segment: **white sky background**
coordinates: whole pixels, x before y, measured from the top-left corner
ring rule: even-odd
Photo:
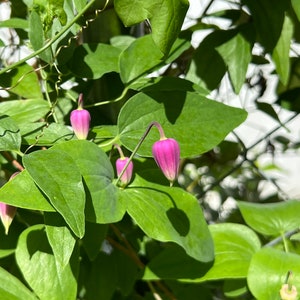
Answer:
[[[257,111],[252,103],[253,98],[256,95],[251,94],[247,88],[242,89],[239,95],[235,95],[232,91],[228,78],[225,78],[222,82],[219,100],[229,105],[246,108],[249,114],[247,121],[239,127],[236,131],[247,147],[249,146],[277,126],[279,124],[265,114]],[[288,194],[290,198],[296,198],[300,199],[300,151],[283,153],[276,151],[274,162],[281,168],[281,172],[265,173],[270,176],[274,175],[278,176],[280,187]],[[196,21],[192,21],[201,16],[203,12],[210,0],[190,0],[190,6],[184,28],[190,26]],[[286,126],[292,131],[288,132],[282,128],[278,133],[288,137],[292,140],[296,141],[300,141],[300,116]],[[276,77],[269,75],[269,88],[265,93],[262,99],[258,100],[273,104],[276,99],[274,92],[274,88],[276,85]],[[215,0],[208,12],[217,11],[224,8],[234,8],[234,4],[228,4],[228,2],[220,0]],[[1,2],[0,7],[0,20],[8,19],[9,15],[8,3]],[[272,162],[272,155],[267,154],[263,155],[258,163],[262,166],[266,165]],[[279,114],[280,119],[284,122],[292,113],[280,109],[280,107],[275,107]],[[192,44],[196,47],[204,36],[203,34],[195,33],[193,37]],[[8,33],[7,29],[0,29],[1,38]],[[21,57],[28,55],[28,50],[22,49]],[[264,68],[264,73],[270,74],[272,69]],[[221,25],[225,27],[229,26],[228,22],[224,21]],[[260,145],[252,150],[255,152],[261,149]],[[264,187],[269,192],[272,184]],[[10,54],[6,51],[5,56]],[[210,32],[206,30],[206,35]],[[249,72],[252,71],[250,65]]]

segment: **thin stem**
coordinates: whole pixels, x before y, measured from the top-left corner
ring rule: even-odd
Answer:
[[[284,237],[284,239],[286,239],[290,238],[293,235],[299,232],[299,229],[295,229],[290,231],[289,231],[282,235],[276,238],[263,246],[266,247],[271,247],[276,245],[282,242]]]
[[[118,102],[122,100],[125,96],[127,93],[129,88],[127,87],[125,87],[120,96],[115,99],[111,100],[98,102],[93,104],[86,105],[85,108],[101,106],[101,105],[105,105]]]
[[[12,155],[8,152],[4,151],[0,153],[2,154],[1,155],[7,159],[7,160],[11,162],[14,167],[20,171],[23,171],[24,169],[24,168]],[[20,154],[20,152],[17,153]],[[21,153],[22,155],[24,154],[22,153]]]
[[[123,236],[119,230],[115,225],[111,224],[110,225],[110,226],[113,231],[116,235],[120,241],[124,242],[126,248],[125,248],[128,255],[132,258],[139,268],[143,270],[145,267],[145,266],[141,261],[136,253],[130,244],[127,240],[127,239],[123,237]]]
[[[124,167],[122,171],[119,175],[116,182],[116,186],[118,184],[121,178],[125,172],[128,166],[132,160],[134,156],[137,152],[143,142],[153,126],[156,126],[160,132],[161,125],[157,122],[155,121],[151,123],[150,124],[147,128],[145,132],[134,149],[127,162]],[[163,134],[164,136],[164,133]]]
[[[51,46],[54,43],[68,31],[81,17],[96,1],[97,0],[91,0],[65,27],[51,39],[41,48],[35,51],[29,55],[19,61],[12,64],[7,67],[0,70],[0,75],[24,63],[30,59],[33,58],[41,53]],[[104,7],[106,7],[109,1],[107,0]]]
[[[288,244],[287,239],[284,233],[281,234],[281,235],[284,247],[285,252],[288,253],[289,252],[289,248]]]

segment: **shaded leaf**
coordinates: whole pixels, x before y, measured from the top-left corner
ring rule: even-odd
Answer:
[[[106,44],[102,44],[83,44],[77,47],[76,48],[72,56],[72,58],[68,63],[70,70],[76,75],[83,78],[87,78],[96,79],[102,77],[104,74],[112,72],[119,72],[119,67],[118,63],[121,50],[115,47]],[[82,57],[82,60],[78,60],[78,57]]]
[[[281,33],[284,20],[285,11],[288,7],[288,1],[281,1],[265,0],[261,1],[243,0],[242,2],[249,8],[254,21],[255,28],[259,38],[259,41],[266,50],[267,52],[271,52],[277,43]],[[272,26],[269,25],[272,24]]]
[[[18,28],[23,29],[25,30],[29,28],[29,25],[27,20],[19,18],[9,18],[11,19],[4,20],[0,22],[0,27],[14,28]]]

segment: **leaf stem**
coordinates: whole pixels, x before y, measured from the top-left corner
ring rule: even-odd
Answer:
[[[160,124],[158,122],[154,121],[148,125],[148,126],[145,132],[140,139],[129,158],[122,171],[119,175],[116,182],[116,186],[118,184],[121,178],[125,172],[128,166],[132,160],[134,156],[137,152],[143,142],[149,133],[152,127],[155,126],[159,129],[159,127],[161,128]]]

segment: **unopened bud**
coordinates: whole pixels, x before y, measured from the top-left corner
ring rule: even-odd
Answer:
[[[134,162],[130,161],[126,169],[120,179],[121,186],[126,187],[124,186],[128,185],[132,177],[133,169],[133,163]],[[116,165],[117,175],[119,176],[123,170],[127,163],[129,159],[128,157],[123,157],[116,159]]]
[[[176,179],[177,179],[179,170],[180,156],[180,148],[178,143],[175,139],[169,138],[163,138],[153,144],[152,150],[153,156],[157,164],[160,168],[165,176],[170,182],[171,186]]]
[[[0,217],[2,222],[5,229],[5,233],[7,236],[9,229],[9,228],[16,213],[17,208],[8,204],[0,202]],[[20,172],[15,172],[10,178],[10,180],[16,176]]]
[[[78,104],[78,108],[77,109],[72,111],[70,116],[70,120],[72,128],[73,128],[74,132],[78,139],[86,139],[88,135],[90,127],[90,123],[91,119],[90,114],[87,110],[83,109],[83,97],[81,93],[79,96]]]

